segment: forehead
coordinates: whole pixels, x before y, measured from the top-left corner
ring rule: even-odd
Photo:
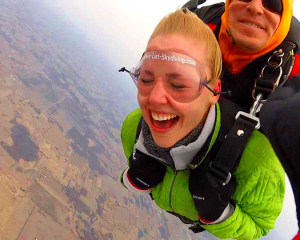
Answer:
[[[160,35],[155,37],[149,41],[146,50],[146,52],[151,51],[164,51],[175,52],[186,55],[196,60],[200,63],[203,64],[207,64],[207,55],[208,51],[205,49],[205,45],[200,43],[200,42],[193,39],[176,34],[173,34],[169,35]]]
[[[176,78],[189,78],[193,79],[194,78],[201,79],[205,76],[202,68],[197,61],[193,59],[186,55],[180,54],[176,52],[152,51],[148,52],[145,52],[140,62],[140,66],[139,71],[141,75],[165,75],[169,77]]]

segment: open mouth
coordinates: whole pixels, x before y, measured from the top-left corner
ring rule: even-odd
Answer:
[[[151,119],[152,125],[155,131],[161,132],[165,132],[174,127],[178,121],[179,119],[179,117],[178,116],[174,114],[160,113],[150,112]]]
[[[263,30],[265,29],[261,26],[260,26],[257,24],[245,21],[242,21],[241,23],[249,27],[250,27],[258,29]]]

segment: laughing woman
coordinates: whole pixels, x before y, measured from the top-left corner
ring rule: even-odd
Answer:
[[[222,99],[218,103],[221,86],[219,79],[222,65],[220,48],[211,30],[194,14],[186,10],[178,10],[161,20],[151,36],[146,49],[137,67],[132,71],[124,70],[130,73],[138,89],[137,97],[140,108],[129,114],[123,123],[121,135],[124,151],[128,161],[128,167],[121,173],[121,181],[128,190],[150,195],[159,207],[178,217],[195,232],[206,230],[219,238],[256,239],[266,234],[273,228],[282,208],[285,189],[283,170],[267,139],[259,131],[254,131],[238,160],[231,166],[229,174],[221,175],[228,161],[227,155],[220,161],[216,161],[216,156],[225,137],[232,126],[238,109],[235,105]],[[238,129],[236,138],[243,137],[244,132]],[[233,152],[236,146],[231,146]]]

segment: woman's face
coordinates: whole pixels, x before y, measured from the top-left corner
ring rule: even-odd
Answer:
[[[198,126],[200,122],[204,121],[211,105],[215,103],[218,97],[215,96],[205,88],[201,88],[201,94],[195,99],[189,102],[176,101],[167,90],[166,85],[170,75],[175,75],[167,66],[168,62],[165,66],[163,61],[153,61],[153,65],[147,66],[146,72],[150,74],[146,76],[146,80],[151,80],[153,85],[150,91],[144,94],[138,89],[138,100],[142,113],[144,119],[148,125],[154,140],[157,145],[161,147],[170,147],[183,138],[192,130]],[[196,71],[200,78],[209,80],[210,73],[206,59],[206,53],[205,49],[184,36],[178,35],[165,35],[156,37],[149,42],[147,47],[146,52],[158,51],[169,52],[174,52],[186,55],[200,62],[200,69]],[[196,74],[192,72],[191,74]]]

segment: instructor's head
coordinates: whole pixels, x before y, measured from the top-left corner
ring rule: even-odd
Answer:
[[[225,7],[225,11],[221,19],[222,22],[219,34],[219,42],[222,52],[224,64],[230,72],[234,74],[241,72],[244,68],[246,66],[254,60],[270,52],[280,45],[284,40],[289,32],[293,11],[293,0],[226,0]]]
[[[292,10],[293,0],[227,0],[225,13],[221,23],[227,25],[227,31],[229,31],[233,40],[236,45],[245,50],[256,52],[265,48],[269,48],[273,49],[283,41],[289,31],[292,14]]]

